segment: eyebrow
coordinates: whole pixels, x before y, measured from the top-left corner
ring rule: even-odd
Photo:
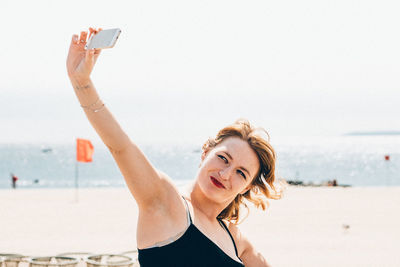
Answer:
[[[247,172],[250,177],[251,177],[250,172],[245,168],[241,166],[238,168],[241,169],[246,172]],[[223,151],[223,153],[225,153],[232,161],[233,159],[233,157],[227,152]]]

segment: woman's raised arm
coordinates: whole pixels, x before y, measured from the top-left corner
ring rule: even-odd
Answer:
[[[68,74],[76,95],[89,121],[112,154],[120,169],[132,194],[140,207],[144,207],[165,202],[165,198],[170,190],[174,190],[173,186],[154,168],[141,151],[129,138],[104,104],[98,94],[90,78],[90,75],[97,60],[100,54],[100,50],[85,50],[85,46],[88,32],[81,32],[80,36],[73,35],[67,59],[67,68]],[[90,34],[97,34],[96,30],[90,28]]]

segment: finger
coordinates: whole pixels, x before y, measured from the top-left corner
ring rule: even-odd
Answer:
[[[89,30],[89,34],[88,38],[90,38],[92,34],[95,34],[96,32],[96,30],[94,28],[90,27]]]
[[[99,56],[101,52],[101,49],[95,49],[94,56],[94,63],[96,63],[97,59]]]
[[[87,38],[87,32],[86,31],[82,31],[80,35],[80,43],[85,43]]]
[[[72,37],[71,44],[72,47],[73,45],[78,43],[78,35],[74,34]]]
[[[99,33],[102,29],[103,28],[100,28],[96,29],[92,29],[94,30],[94,34],[95,34]]]
[[[94,59],[95,61],[94,56],[95,56],[94,53],[95,53],[94,49],[88,49],[87,51],[86,49],[85,59],[87,63],[91,66],[94,64]]]

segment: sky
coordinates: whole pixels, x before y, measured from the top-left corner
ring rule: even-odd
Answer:
[[[194,1],[187,0],[155,1],[53,1],[1,0],[0,5],[0,22],[3,26],[0,48],[0,143],[55,143],[72,142],[77,137],[88,138],[97,143],[99,139],[89,124],[75,96],[67,76],[65,63],[71,36],[90,27],[112,28],[119,27],[122,33],[115,47],[103,51],[92,74],[92,79],[103,100],[132,140],[145,143],[162,142],[202,142],[221,128],[239,118],[245,118],[269,131],[272,139],[284,136],[332,136],[354,131],[375,131],[400,130],[400,85],[399,76],[400,66],[399,1],[382,1],[326,0],[238,1],[234,0]]]

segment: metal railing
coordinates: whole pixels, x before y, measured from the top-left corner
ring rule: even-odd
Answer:
[[[0,267],[138,267],[140,266],[137,259],[137,250],[131,250],[133,251],[128,251],[118,254],[96,254],[84,252],[72,252],[62,253],[55,256],[41,257],[36,257],[17,254],[0,254]]]

